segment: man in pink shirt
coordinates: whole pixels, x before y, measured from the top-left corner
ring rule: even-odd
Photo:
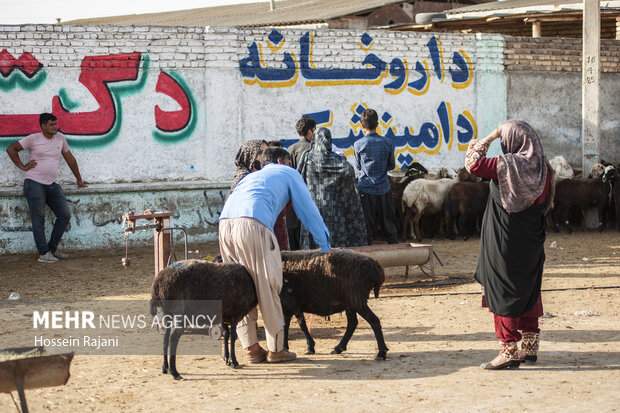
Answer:
[[[39,122],[42,132],[29,135],[9,146],[6,151],[13,163],[20,169],[26,172],[24,184],[24,193],[27,199],[30,211],[35,244],[40,255],[38,262],[50,263],[57,262],[59,258],[69,258],[66,254],[59,252],[57,248],[71,216],[65,195],[60,186],[55,181],[57,177],[61,153],[77,180],[77,188],[88,187],[82,181],[77,162],[71,152],[64,135],[58,132],[57,118],[49,113],[42,113],[39,118]],[[49,205],[56,217],[49,242],[46,241],[45,230],[45,204]],[[24,165],[20,159],[18,152],[25,149],[29,149],[29,161]]]

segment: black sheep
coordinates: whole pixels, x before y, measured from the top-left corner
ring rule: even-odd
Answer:
[[[242,265],[233,263],[222,264],[205,261],[189,260],[175,263],[175,268],[168,267],[159,272],[152,285],[151,315],[155,316],[159,307],[167,316],[182,315],[192,315],[186,312],[196,312],[187,308],[188,301],[222,300],[222,321],[224,329],[224,357],[226,364],[234,368],[239,366],[235,354],[234,348],[236,336],[236,324],[251,310],[258,305],[254,283],[249,273]],[[176,380],[181,378],[176,368],[176,350],[179,339],[184,331],[166,326],[163,344],[163,353],[164,359],[161,371],[165,374],[169,371]],[[227,344],[230,337],[230,352]],[[169,347],[170,364],[167,357]]]
[[[388,177],[390,184],[390,188],[392,195],[395,209],[397,233],[401,233],[402,230],[403,214],[402,195],[405,188],[411,181],[421,178],[428,174],[428,170],[419,163],[414,161],[412,164],[408,166],[402,176],[393,176],[388,173]]]
[[[347,345],[357,326],[357,313],[372,326],[378,345],[377,360],[385,360],[388,349],[384,340],[379,318],[368,307],[367,299],[371,290],[377,298],[385,277],[383,269],[375,260],[361,254],[345,250],[341,250],[326,254],[315,251],[304,251],[282,252],[282,259],[284,284],[280,294],[285,321],[284,334],[284,346],[288,349],[288,333],[291,317],[295,315],[307,341],[307,354],[314,354],[314,341],[308,331],[304,317],[304,312],[325,316],[345,311],[347,319],[346,332],[338,345],[333,349],[332,354],[339,354],[346,350]]]
[[[607,167],[602,178],[591,178],[565,179],[557,182],[554,200],[554,209],[552,215],[555,231],[559,232],[558,222],[564,222],[569,233],[573,232],[568,219],[571,209],[578,208],[581,210],[582,218],[582,224],[585,228],[585,212],[588,207],[597,207],[599,220],[598,229],[600,233],[604,230],[604,212],[609,200],[611,185],[616,170],[612,167]]]
[[[610,205],[615,213],[615,221],[617,230],[620,231],[620,173],[618,169],[612,166],[607,166],[606,168],[607,178],[612,186],[611,200]]]

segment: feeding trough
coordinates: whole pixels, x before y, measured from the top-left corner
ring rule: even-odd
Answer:
[[[409,267],[411,265],[419,266],[424,273],[423,265],[429,263],[430,267],[430,275],[433,281],[435,280],[434,266],[433,257],[437,258],[438,262],[443,265],[434,251],[433,246],[427,244],[406,243],[379,245],[356,247],[347,247],[351,250],[370,257],[374,259],[383,267],[387,267],[406,266],[405,279],[408,277]]]
[[[73,353],[47,355],[43,347],[21,347],[17,348],[0,349],[0,393],[9,393],[16,390],[20,398],[21,410],[25,413],[29,412],[25,396],[25,390],[37,388],[58,386],[66,384],[70,376],[69,368],[73,357]]]

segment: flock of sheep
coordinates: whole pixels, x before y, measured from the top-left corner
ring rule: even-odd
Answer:
[[[414,163],[400,176],[390,176],[392,193],[395,203],[402,240],[406,240],[408,227],[412,226],[411,233],[419,242],[423,237],[422,218],[430,216],[439,217],[439,228],[443,227],[446,236],[451,239],[455,239],[455,227],[465,240],[474,232],[484,213],[489,192],[489,184],[468,173],[465,169],[461,169],[458,173],[450,168],[443,168],[433,176],[420,163]],[[598,211],[598,230],[603,231],[606,223],[615,217],[616,226],[620,231],[620,183],[620,173],[616,167],[605,162],[594,164],[587,178],[576,177],[572,168],[563,157],[557,156],[549,161],[555,171],[556,187],[554,207],[548,215],[555,232],[559,231],[559,223],[565,224],[568,231],[573,232],[570,220],[580,220],[585,227],[585,213],[588,208],[596,207]]]
[[[280,296],[285,323],[284,330],[284,345],[288,350],[288,331],[291,318],[295,315],[307,342],[307,354],[314,354],[315,343],[307,329],[304,312],[325,316],[345,312],[347,319],[346,331],[339,344],[331,352],[336,355],[344,352],[357,326],[357,314],[369,323],[375,335],[378,346],[377,360],[386,360],[387,350],[379,319],[368,306],[367,300],[371,291],[377,298],[385,277],[383,269],[374,259],[349,250],[339,250],[326,255],[317,251],[300,251],[282,252],[283,284]],[[176,262],[174,268],[168,267],[161,271],[154,280],[151,299],[151,315],[176,316],[197,316],[192,311],[200,311],[200,307],[190,308],[189,303],[208,300],[219,300],[222,304],[222,319],[224,330],[224,359],[227,365],[235,368],[239,367],[235,354],[236,324],[258,303],[252,277],[242,265],[233,263],[217,263],[195,260]],[[170,373],[176,381],[181,378],[176,368],[176,349],[184,329],[167,326],[164,333],[162,373]]]

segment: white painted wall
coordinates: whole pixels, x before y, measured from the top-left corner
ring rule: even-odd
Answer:
[[[151,208],[172,208],[183,225],[192,229],[196,241],[216,240],[216,219],[234,171],[234,157],[241,143],[251,139],[297,140],[294,124],[303,114],[329,111],[329,121],[321,126],[329,127],[337,145],[344,149],[352,161],[352,143],[340,139],[361,132],[359,121],[352,120],[358,107],[373,107],[381,118],[386,112],[392,117],[380,126],[380,132],[402,136],[406,127],[415,136],[428,121],[442,143],[423,147],[396,142],[397,166],[415,159],[431,169],[462,166],[466,147],[457,143],[459,114],[466,113],[477,135],[486,135],[506,116],[505,81],[502,62],[504,44],[500,36],[487,36],[324,30],[280,30],[277,42],[271,29],[105,26],[69,26],[29,25],[25,26],[0,26],[0,58],[14,66],[4,65],[0,75],[0,147],[5,148],[24,134],[21,115],[35,116],[41,112],[53,110],[52,101],[58,96],[68,113],[59,117],[59,126],[66,131],[71,117],[103,110],[99,115],[76,124],[90,133],[66,133],[85,180],[91,185],[87,192],[69,191],[74,204],[71,228],[63,239],[69,248],[91,248],[121,245],[119,218],[123,213]],[[5,154],[0,157],[0,231],[2,252],[26,252],[34,249],[25,199],[21,195],[23,172],[17,169]],[[266,80],[252,84],[252,76],[240,70],[241,61],[248,56],[253,42],[260,51],[262,74],[269,76],[269,69],[282,69],[285,52],[294,58],[293,78],[275,87]],[[164,143],[156,126],[155,107],[168,112],[183,109],[173,96],[184,93],[191,109],[191,122],[163,135],[173,141]],[[397,66],[396,58],[408,66],[406,84],[422,77],[415,69],[416,62],[427,66],[428,86],[422,94],[412,94],[406,86],[397,93],[386,93],[386,86],[397,79],[389,69]],[[139,54],[141,61],[134,77],[107,84],[115,103],[102,105],[96,100],[107,93],[92,91],[93,85],[103,87],[102,79],[115,74],[125,64],[119,55]],[[308,33],[312,35],[311,68],[330,70],[328,78],[318,85],[309,81],[310,71],[301,70],[302,50],[300,39]],[[364,84],[354,70],[373,68],[362,63],[371,53],[386,66]],[[455,52],[464,59],[469,74],[462,88],[453,86],[450,69],[458,69],[453,60]],[[68,189],[75,180],[62,159],[58,181]],[[179,87],[158,91],[159,78],[168,75],[175,79]],[[102,117],[114,118],[112,133],[96,131]],[[441,57],[437,75],[428,42],[437,39],[436,55]],[[101,63],[96,76],[82,64],[93,60]],[[447,110],[446,124],[442,125],[437,110],[443,104]],[[337,86],[333,81],[343,69],[347,73]],[[181,202],[167,203],[177,191]],[[451,146],[443,139],[452,136]]]

